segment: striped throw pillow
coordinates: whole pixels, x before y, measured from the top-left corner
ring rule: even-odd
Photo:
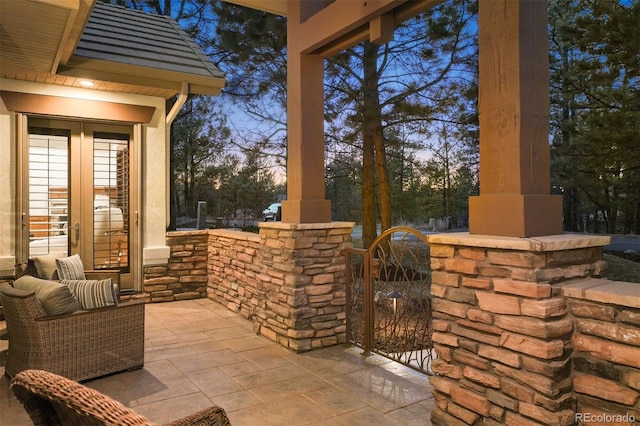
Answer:
[[[117,295],[113,284],[111,278],[101,280],[61,280],[61,283],[67,286],[79,301],[83,309],[88,310],[103,307],[117,305]]]
[[[58,275],[60,280],[85,280],[86,278],[81,258],[77,253],[73,255],[68,257],[55,259],[56,262]]]

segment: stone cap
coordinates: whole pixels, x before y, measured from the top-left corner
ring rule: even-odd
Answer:
[[[588,278],[568,282],[558,285],[562,290],[564,296],[579,299],[587,300],[602,303],[607,303],[636,308],[640,308],[640,284],[636,283],[613,281],[604,279]]]
[[[260,222],[259,225],[260,228],[265,228],[287,230],[306,230],[329,229],[347,228],[351,228],[355,227],[356,223],[354,222],[340,222],[318,223],[299,223],[277,222]]]
[[[252,232],[236,230],[226,229],[214,229],[206,231],[210,235],[231,238],[236,240],[251,241],[260,241],[260,236],[257,234]]]
[[[427,240],[429,244],[439,244],[487,248],[537,252],[545,252],[567,250],[610,245],[611,237],[603,235],[571,234],[565,234],[525,238],[471,234],[465,232],[463,233],[450,233],[432,234],[427,236]]]

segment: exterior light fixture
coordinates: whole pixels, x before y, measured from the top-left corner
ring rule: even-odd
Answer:
[[[89,80],[80,80],[79,82],[80,86],[84,87],[85,88],[91,88],[95,86],[94,82]]]

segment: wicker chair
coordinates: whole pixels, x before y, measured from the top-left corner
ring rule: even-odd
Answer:
[[[144,362],[144,322],[145,318],[144,303],[138,302],[129,302],[107,307],[59,315],[48,315],[33,292],[16,289],[4,282],[0,287],[0,299],[3,305],[9,343],[5,371],[6,376],[12,377],[24,369],[43,369],[79,381],[85,380],[120,371],[141,368]]]
[[[63,377],[42,370],[25,370],[15,376],[11,382],[11,387],[31,418],[34,425],[79,425],[83,426],[102,425],[152,425],[150,421],[122,404],[106,396],[95,390]],[[223,408],[214,406],[168,424],[172,426],[216,426],[231,425]]]

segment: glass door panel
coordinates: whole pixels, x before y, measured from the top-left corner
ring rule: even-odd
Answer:
[[[104,124],[90,124],[30,118],[27,165],[29,178],[27,199],[28,218],[27,222],[29,240],[28,255],[32,257],[51,253],[70,254],[79,253],[86,269],[118,269],[121,273],[121,290],[133,289],[133,281],[131,273],[131,236],[132,218],[131,211],[132,177],[130,156],[133,127]]]
[[[93,175],[94,210],[93,215],[93,261],[95,269],[106,268],[111,269],[115,267],[124,270],[128,270],[129,248],[128,229],[129,213],[129,141],[121,137],[127,135],[104,135],[94,134]]]
[[[29,213],[28,231],[29,247],[29,255],[33,257],[53,253],[68,254],[68,229],[69,173],[69,136],[45,134],[31,134],[29,138],[28,155],[28,167],[29,191],[28,195]]]

